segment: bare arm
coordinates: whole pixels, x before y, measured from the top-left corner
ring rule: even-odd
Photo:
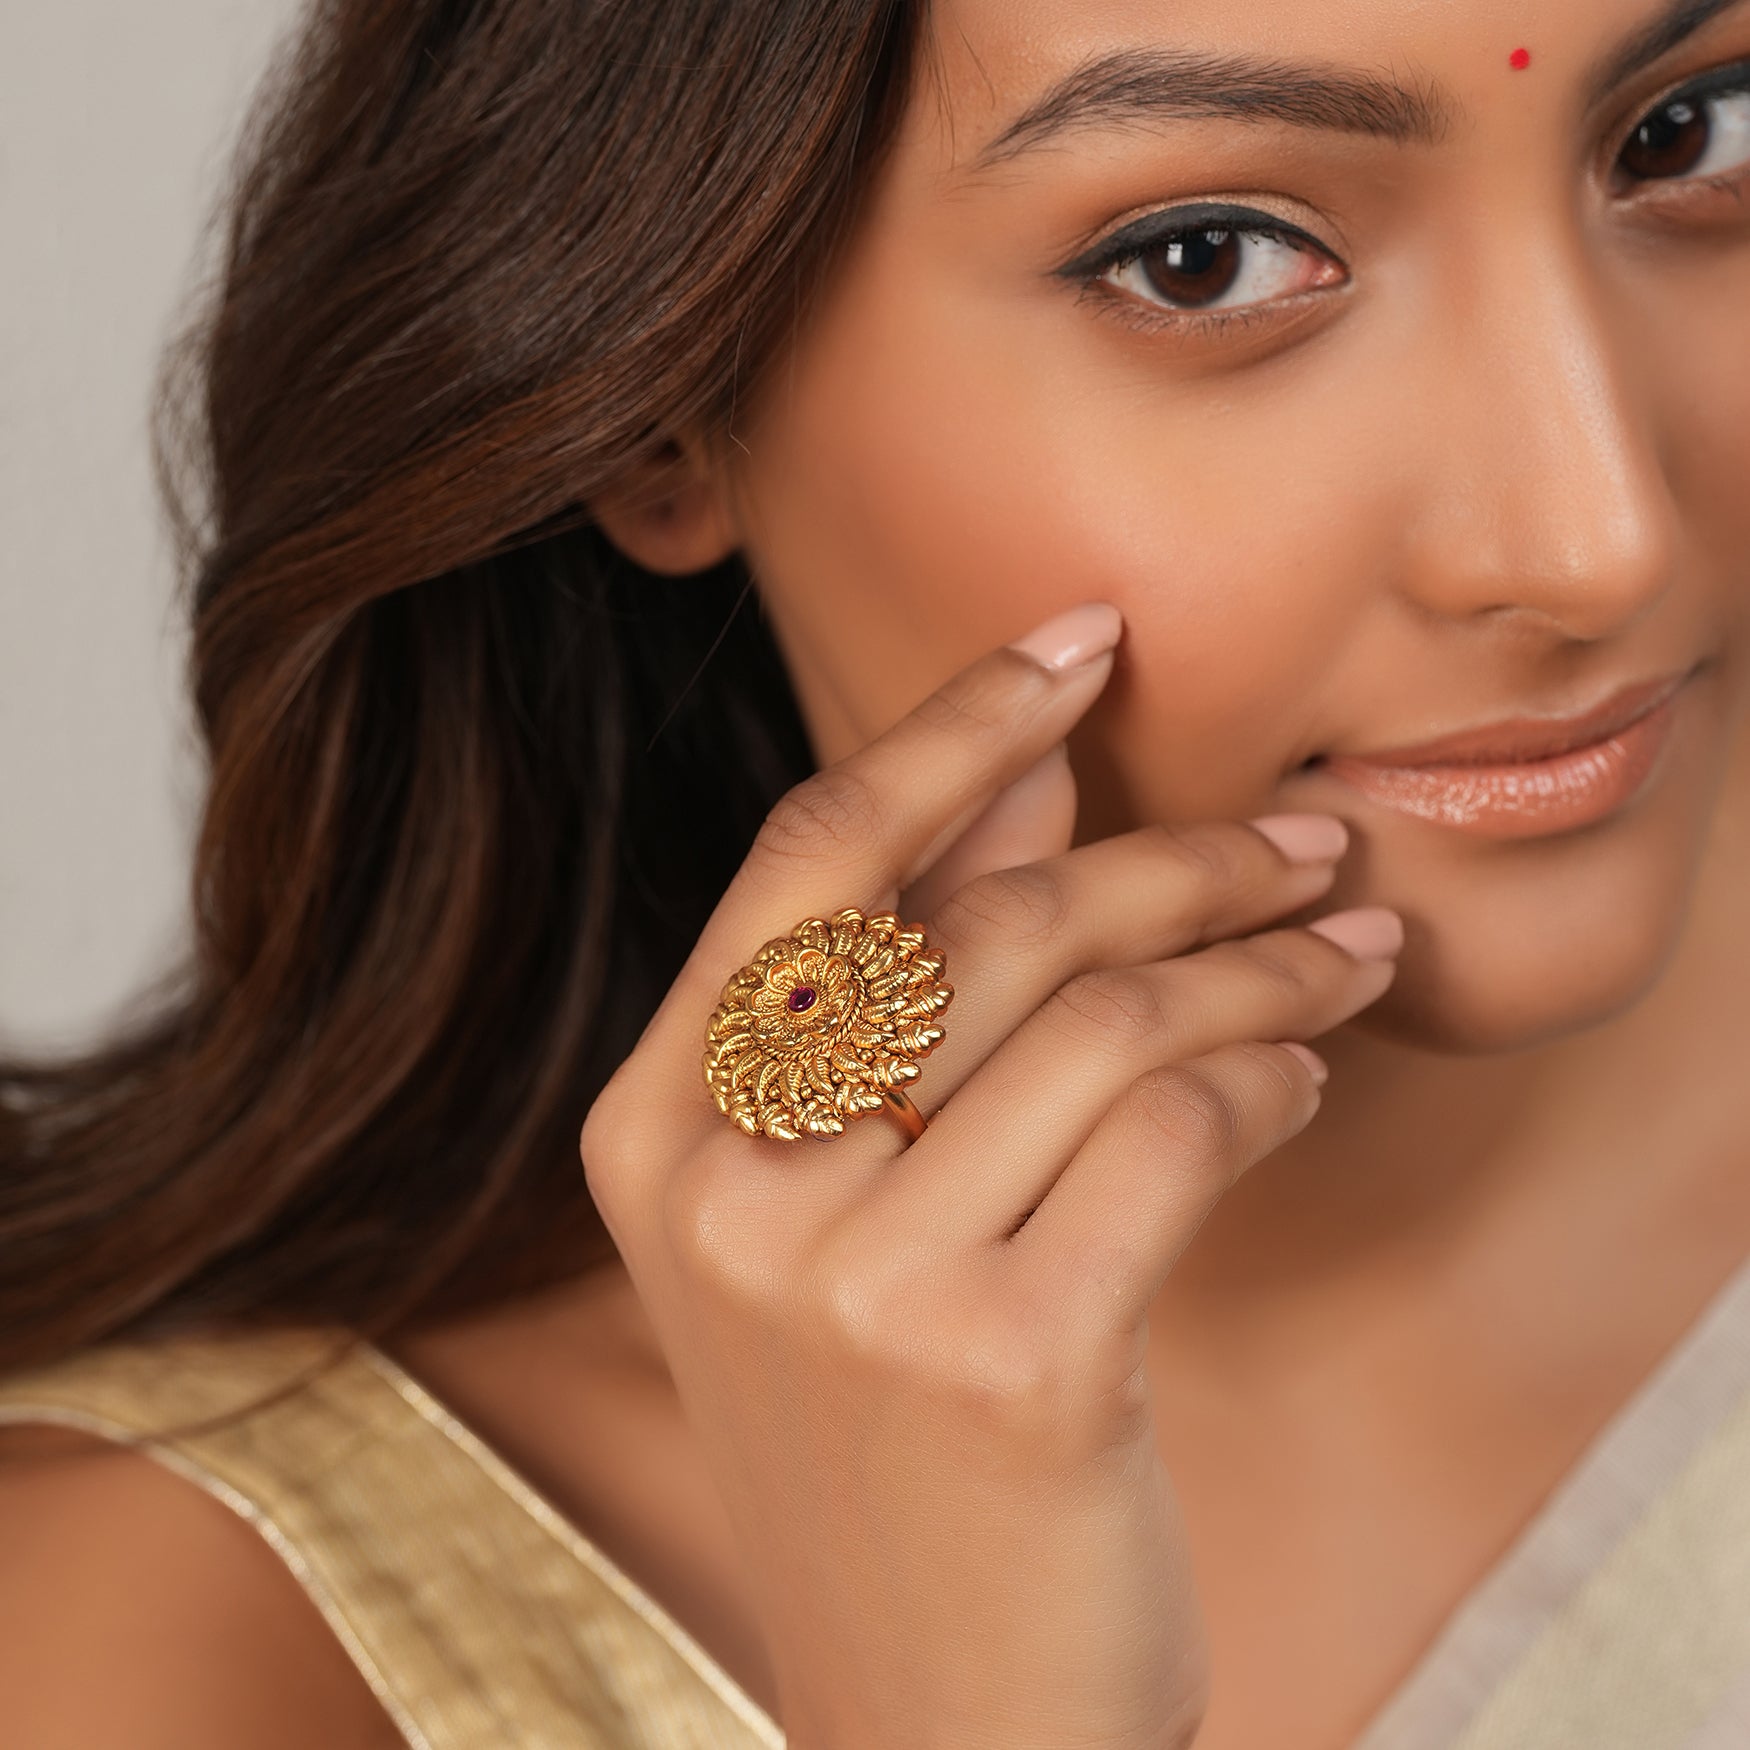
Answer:
[[[79,1433],[48,1427],[0,1428],[0,1741],[27,1750],[236,1750],[301,1750],[318,1743],[336,1750],[390,1750],[402,1740],[334,1636],[278,1557],[249,1525],[191,1483],[148,1459]]]

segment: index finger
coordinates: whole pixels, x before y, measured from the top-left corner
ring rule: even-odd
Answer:
[[[663,1030],[669,1016],[684,1027],[689,1056],[725,981],[772,938],[785,935],[804,917],[823,916],[910,884],[1003,788],[1033,765],[1085,712],[1106,682],[1123,622],[1115,606],[1090,602],[1054,618],[1025,636],[975,659],[864,748],[806,778],[777,801],[648,1029],[647,1036]]]

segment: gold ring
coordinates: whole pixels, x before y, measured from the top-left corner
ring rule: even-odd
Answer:
[[[838,1135],[849,1120],[880,1110],[900,1121],[914,1142],[927,1122],[897,1084],[916,1079],[923,1058],[945,1037],[933,1020],[952,999],[942,952],[927,945],[922,927],[904,928],[891,912],[868,917],[848,907],[827,918],[805,918],[785,937],[772,939],[726,983],[708,1028],[703,1064],[705,1080],[720,1111],[743,1132],[784,1140]]]

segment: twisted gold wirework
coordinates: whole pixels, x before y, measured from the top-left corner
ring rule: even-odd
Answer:
[[[919,1076],[919,1063],[945,1036],[934,1020],[952,999],[942,952],[927,945],[922,927],[904,928],[892,912],[868,916],[846,907],[829,918],[805,918],[786,936],[769,941],[726,983],[708,1028],[703,1064],[706,1083],[720,1111],[744,1132],[783,1140],[840,1135],[848,1121],[884,1108],[904,1124],[915,1141],[925,1122],[898,1086]]]

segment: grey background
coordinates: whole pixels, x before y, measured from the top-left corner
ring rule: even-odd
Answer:
[[[146,426],[154,367],[198,270],[197,247],[254,83],[299,8],[289,0],[0,0],[0,658],[0,1043],[78,1041],[174,952],[181,937],[189,838],[201,780],[182,700],[184,635],[172,608],[170,554],[149,471]]]

